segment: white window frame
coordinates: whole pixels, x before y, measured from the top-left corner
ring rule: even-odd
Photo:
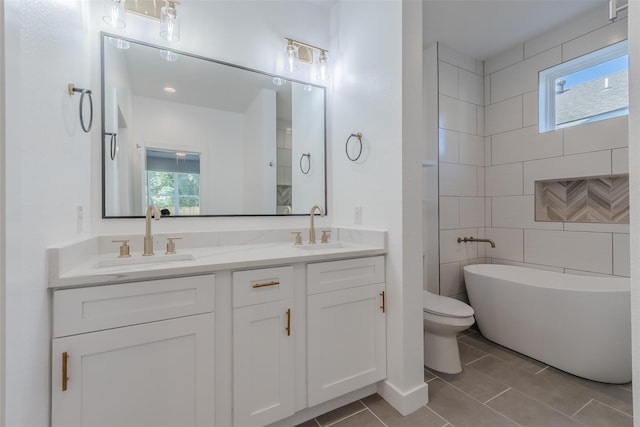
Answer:
[[[555,108],[556,94],[555,82],[557,78],[568,75],[628,54],[628,41],[624,40],[585,55],[575,58],[563,63],[539,72],[539,133],[542,133],[555,130],[559,128],[556,124],[556,112]],[[614,115],[604,114],[597,120],[628,114],[628,112]],[[579,120],[576,124],[580,124]]]

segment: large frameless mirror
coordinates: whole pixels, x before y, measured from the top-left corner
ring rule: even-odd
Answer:
[[[309,207],[318,204],[326,208],[325,131],[325,88],[259,72],[209,59],[165,49],[147,44],[103,34],[102,40],[103,160],[103,217],[144,217],[147,204],[156,204],[166,216],[242,216],[308,214]]]

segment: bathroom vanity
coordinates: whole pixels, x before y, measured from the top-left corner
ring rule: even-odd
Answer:
[[[106,425],[211,426],[292,425],[375,391],[375,383],[386,378],[385,233],[335,229],[331,231],[339,240],[326,245],[295,246],[292,242],[276,241],[291,230],[252,233],[260,238],[248,237],[247,232],[208,233],[183,237],[179,258],[161,257],[159,262],[123,260],[118,266],[117,250],[108,247],[113,236],[102,237],[50,250],[50,286],[53,296],[52,386],[52,426]],[[132,257],[141,256],[134,243]],[[213,240],[218,245],[204,246]],[[136,242],[139,237],[125,236]]]

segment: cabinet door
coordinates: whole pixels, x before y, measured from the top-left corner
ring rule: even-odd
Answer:
[[[386,378],[386,328],[385,315],[381,307],[385,285],[381,283],[312,295],[308,297],[307,317],[308,327],[308,363],[307,367],[308,379],[308,405],[313,406]]]
[[[52,346],[53,361],[52,396],[52,426],[168,426],[197,426],[208,427],[214,425],[214,392],[215,388],[214,365],[214,313],[198,315],[55,339]],[[63,392],[63,353],[67,354],[67,389]]]
[[[293,338],[296,331],[291,330],[292,298],[284,300],[238,308],[234,309],[233,322],[233,379],[234,383],[233,400],[234,425],[239,427],[262,426],[284,418],[294,413],[294,343]]]

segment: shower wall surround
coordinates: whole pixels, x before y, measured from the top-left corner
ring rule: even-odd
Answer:
[[[629,276],[629,237],[628,214],[619,211],[619,203],[628,204],[628,188],[618,182],[600,181],[600,194],[609,184],[617,188],[612,199],[602,201],[601,208],[611,202],[615,208],[614,221],[604,219],[610,214],[592,214],[589,221],[579,215],[579,220],[536,221],[535,184],[540,181],[569,181],[578,177],[608,177],[628,174],[628,119],[623,117],[538,134],[538,75],[539,71],[625,39],[627,35],[627,21],[624,17],[611,24],[599,8],[482,63],[454,52],[439,43],[439,109],[440,145],[439,162],[440,294],[466,298],[462,269],[465,264],[484,262],[511,264],[576,274]],[[456,243],[457,236],[487,237],[496,241],[495,249],[483,243]],[[477,99],[479,74],[483,74],[483,99]]]

